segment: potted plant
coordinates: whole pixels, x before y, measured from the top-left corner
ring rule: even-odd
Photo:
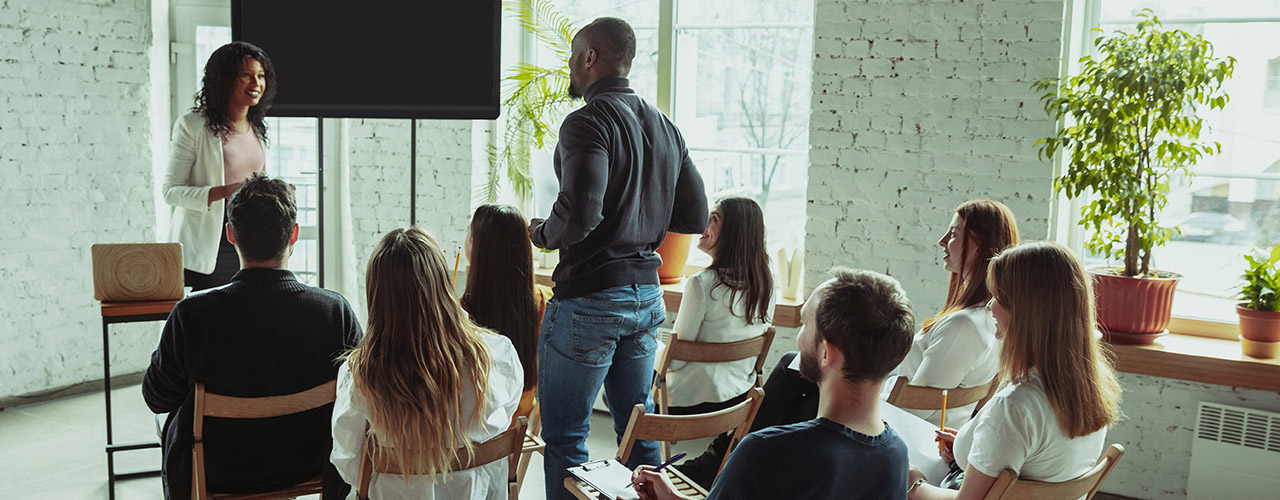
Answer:
[[[537,267],[548,269],[554,269],[558,264],[559,259],[558,250],[541,248],[535,248],[537,254],[535,255],[536,259],[535,263]]]
[[[503,7],[517,17],[523,29],[533,34],[543,47],[555,55],[555,64],[546,67],[524,62],[512,66],[505,77],[504,98],[501,104],[501,113],[506,119],[500,146],[491,144],[487,148],[488,164],[487,181],[481,188],[480,196],[490,203],[496,201],[499,193],[501,176],[504,172],[518,199],[527,200],[534,186],[530,166],[532,153],[556,143],[557,131],[554,124],[574,105],[568,94],[569,78],[568,62],[571,42],[576,29],[570,21],[556,9],[552,0],[511,0],[503,3]]]
[[[1190,168],[1203,156],[1220,152],[1220,145],[1199,140],[1204,121],[1195,114],[1199,108],[1220,109],[1229,101],[1221,86],[1234,71],[1234,58],[1215,59],[1212,45],[1201,37],[1179,30],[1165,30],[1150,10],[1144,10],[1134,32],[1122,32],[1094,41],[1099,55],[1082,57],[1079,75],[1035,82],[1033,89],[1046,92],[1040,98],[1048,115],[1062,122],[1055,134],[1034,143],[1040,154],[1051,160],[1061,154],[1065,172],[1054,181],[1054,191],[1072,198],[1090,194],[1081,210],[1081,222],[1091,233],[1084,245],[1087,250],[1106,259],[1123,259],[1123,267],[1093,268],[1100,323],[1108,339],[1149,344],[1169,323],[1174,289],[1180,274],[1150,268],[1152,248],[1168,241],[1172,230],[1158,225],[1157,216],[1166,203],[1172,175],[1194,176]]]
[[[1267,358],[1275,357],[1280,349],[1280,270],[1276,267],[1280,259],[1280,245],[1273,247],[1269,255],[1245,255],[1248,266],[1241,278],[1243,282],[1238,297],[1241,301],[1237,306],[1242,346],[1246,355]]]

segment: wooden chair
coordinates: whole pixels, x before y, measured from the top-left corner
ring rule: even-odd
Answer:
[[[527,436],[528,420],[524,417],[520,417],[515,425],[497,436],[473,447],[473,453],[469,458],[464,448],[456,450],[451,466],[451,471],[460,471],[489,464],[504,458],[508,459],[508,499],[516,499],[518,494],[517,467],[523,445]],[[385,448],[378,453],[374,453],[375,444],[370,436],[363,446],[360,474],[357,480],[356,490],[358,500],[369,500],[368,494],[373,472],[385,474],[405,474],[400,466],[392,460],[390,452]]]
[[[643,405],[635,405],[616,458],[621,463],[626,464],[636,440],[669,441],[688,440],[714,436],[732,431],[730,445],[720,465],[721,469],[739,440],[747,434],[764,395],[763,389],[753,387],[747,400],[727,409],[707,414],[673,416],[675,415],[646,414]],[[673,467],[663,470],[668,473],[678,492],[696,499],[706,498],[708,492]],[[588,485],[571,476],[564,480],[564,486],[578,498],[584,500],[597,500],[599,493]]]
[[[259,500],[289,498],[323,492],[320,477],[276,491],[250,494],[211,494],[207,489],[204,462],[203,426],[205,417],[252,419],[262,419],[299,413],[333,403],[336,395],[336,380],[331,380],[305,391],[289,395],[247,398],[225,396],[207,392],[203,383],[197,383],[194,401],[192,484],[192,498],[198,500]]]
[[[735,342],[723,343],[712,343],[681,340],[678,333],[672,333],[669,342],[657,367],[652,391],[660,414],[668,414],[670,398],[666,375],[671,363],[675,361],[694,362],[730,362],[756,357],[755,371],[757,376],[755,387],[763,386],[763,365],[776,332],[771,326],[760,336]]]
[[[667,382],[667,373],[673,361],[714,363],[736,361],[756,357],[755,369],[756,377],[754,387],[762,387],[764,379],[763,371],[765,360],[777,331],[771,326],[760,336],[744,340],[726,343],[712,343],[683,340],[679,339],[678,333],[672,333],[669,342],[657,367],[652,390],[656,406],[656,413],[665,415],[669,414],[670,394]],[[670,442],[663,442],[663,453],[670,456]]]
[[[512,498],[516,498],[522,486],[533,453],[544,453],[546,443],[539,437],[541,426],[539,406],[536,400],[531,415],[532,419],[529,424],[523,443],[517,471],[516,484],[515,492],[512,494]]]
[[[1048,500],[1076,500],[1082,498],[1087,500],[1093,498],[1102,483],[1124,453],[1124,448],[1118,444],[1112,444],[1094,467],[1083,475],[1074,479],[1062,482],[1045,482],[1019,479],[1016,472],[1006,468],[1000,474],[983,500],[1006,500],[1025,499]]]
[[[898,376],[886,402],[901,409],[924,410],[940,410],[942,406],[942,389],[937,388],[909,385],[905,376]],[[979,386],[968,388],[948,388],[947,409],[951,409],[977,403],[974,413],[981,409],[996,391],[997,387],[996,380],[994,379],[987,383]]]

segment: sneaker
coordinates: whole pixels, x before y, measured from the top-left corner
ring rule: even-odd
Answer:
[[[711,449],[709,449],[697,457],[683,462],[675,466],[678,470],[691,480],[695,482],[705,490],[710,491],[716,477],[722,461],[722,456]]]

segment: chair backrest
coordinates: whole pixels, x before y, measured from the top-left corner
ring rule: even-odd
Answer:
[[[898,376],[886,402],[898,408],[917,410],[942,410],[942,393],[943,389],[909,385],[906,376]],[[997,387],[995,378],[985,384],[969,388],[954,388],[948,389],[947,402],[946,407],[950,409],[978,403],[975,412],[983,406],[995,392]]]
[[[1077,500],[1081,498],[1090,499],[1097,493],[1099,487],[1124,453],[1124,448],[1118,444],[1112,444],[1094,467],[1084,474],[1074,479],[1062,482],[1046,482],[1027,480],[1020,480],[1012,470],[1006,469],[999,474],[984,500],[1003,500],[1026,499],[1049,500]]]
[[[460,471],[489,464],[504,458],[508,458],[508,499],[514,499],[518,488],[517,476],[519,459],[528,427],[527,417],[520,417],[512,427],[497,436],[482,443],[473,445],[472,453],[468,454],[465,448],[457,448],[450,466],[450,471]],[[384,474],[405,474],[400,465],[393,460],[392,448],[377,446],[371,434],[363,446],[360,474],[356,486],[358,499],[363,500],[367,499],[373,471]],[[422,475],[425,471],[411,471]]]
[[[667,393],[666,376],[672,361],[697,362],[730,362],[756,357],[755,369],[756,377],[755,387],[763,386],[763,371],[765,360],[776,333],[775,328],[769,327],[762,335],[739,341],[724,343],[711,343],[681,340],[678,333],[672,333],[662,358],[657,365],[653,390],[660,414],[666,414],[671,396]]]
[[[666,415],[645,413],[644,405],[637,404],[634,408],[617,455],[619,462],[626,463],[636,440],[669,441],[680,441],[714,436],[732,431],[730,445],[720,466],[723,467],[724,461],[740,439],[747,435],[764,396],[764,391],[760,388],[753,388],[748,394],[748,398],[735,406],[715,412],[696,415]]]
[[[262,419],[299,413],[323,406],[334,402],[336,398],[336,380],[331,380],[301,392],[288,395],[246,398],[227,396],[207,392],[203,383],[197,383],[194,399],[192,498],[209,498],[204,471],[203,426],[205,416],[224,418],[247,419]],[[285,497],[296,496],[296,492]]]

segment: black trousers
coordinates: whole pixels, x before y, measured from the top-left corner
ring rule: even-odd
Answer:
[[[184,268],[184,284],[193,288],[193,292],[224,285],[230,283],[235,274],[240,268],[239,259],[236,248],[227,240],[225,228],[221,233],[215,268],[211,274],[204,274]],[[224,216],[224,229],[226,225],[226,217]]]
[[[765,396],[750,428],[750,432],[777,425],[783,425],[811,420],[817,416],[818,398],[818,388],[816,384],[805,379],[796,371],[788,368],[792,361],[799,353],[794,351],[785,354],[771,372],[764,385]],[[669,407],[670,413],[676,415],[712,412],[733,406],[746,398],[746,393],[722,403],[705,403],[689,407]],[[716,438],[708,448],[707,452],[713,453],[717,456],[723,456],[730,444],[729,435],[725,434]]]

